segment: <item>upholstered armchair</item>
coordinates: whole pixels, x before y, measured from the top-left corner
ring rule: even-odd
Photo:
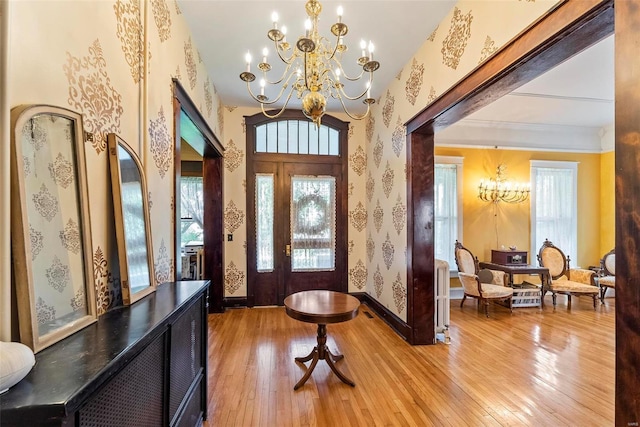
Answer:
[[[565,294],[568,298],[568,307],[571,308],[571,295],[584,295],[592,297],[594,309],[596,308],[596,298],[599,292],[594,279],[595,271],[584,269],[570,269],[570,258],[550,241],[547,238],[542,245],[537,256],[539,265],[549,269],[549,277],[543,286],[542,299],[547,292],[552,292],[553,305],[556,306],[556,294]]]
[[[600,287],[600,299],[602,303],[604,303],[604,299],[607,289],[611,288],[615,289],[615,248],[614,248],[603,256],[603,257],[600,261],[600,276],[598,279],[598,283]]]
[[[458,276],[464,290],[464,295],[460,305],[462,307],[467,296],[478,299],[479,304],[484,305],[485,313],[489,318],[488,307],[490,301],[508,301],[509,307],[512,310],[512,304],[513,288],[481,282],[478,275],[459,272]]]
[[[504,285],[507,281],[507,274],[501,271],[489,270],[483,270],[479,271],[477,258],[466,248],[456,240],[455,247],[455,260],[458,267],[458,276],[464,290],[464,294],[460,306],[462,307],[467,297],[477,298],[479,303],[484,306],[486,316],[489,317],[488,310],[489,301],[507,301],[511,310],[512,304],[513,289]]]
[[[472,252],[456,240],[454,250],[455,259],[459,272],[477,275],[479,274],[479,261],[472,253]],[[491,280],[484,280],[488,283],[501,286],[506,286],[508,283],[508,274],[502,271],[485,269],[482,273],[491,273]]]

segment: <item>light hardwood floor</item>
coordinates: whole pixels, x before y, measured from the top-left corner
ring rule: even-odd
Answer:
[[[361,305],[359,315],[351,321],[327,326],[329,348],[346,356],[336,365],[357,384],[354,388],[342,383],[322,360],[302,389],[294,392],[293,387],[305,369],[294,362],[294,357],[307,355],[315,344],[316,326],[289,318],[282,307],[227,310],[224,314],[209,314],[209,351],[208,426],[482,426],[530,425],[535,426],[609,426],[614,424],[615,301],[610,297],[594,311],[591,298],[574,299],[572,309],[566,309],[566,297],[559,296],[557,310],[553,310],[549,295],[544,310],[518,307],[511,315],[506,308],[490,305],[488,319],[473,300],[467,299],[463,308],[454,299],[451,306],[451,345],[411,346],[402,339],[366,305]]]

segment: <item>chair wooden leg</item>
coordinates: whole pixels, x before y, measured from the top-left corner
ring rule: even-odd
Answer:
[[[485,299],[481,301],[484,303],[484,308],[487,319],[489,317],[488,308],[489,304],[489,300],[488,300]]]
[[[567,294],[568,302],[568,309],[571,309],[572,300],[571,295],[572,294]]]
[[[555,292],[552,292],[552,300],[554,308],[556,307],[556,302],[557,296]]]
[[[608,288],[603,286],[601,286],[600,291],[600,299],[602,304],[604,304],[604,300],[606,292]]]
[[[595,311],[596,309],[596,302],[597,294],[593,294],[592,296],[593,300],[593,305]]]
[[[460,307],[463,307],[463,305],[466,299],[466,294],[464,294],[460,304]]]

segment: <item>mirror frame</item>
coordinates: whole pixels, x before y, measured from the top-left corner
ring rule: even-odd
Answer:
[[[14,284],[16,294],[20,341],[31,348],[35,353],[51,345],[97,321],[97,306],[95,294],[93,255],[84,141],[85,137],[82,120],[82,115],[74,111],[59,107],[47,105],[21,105],[11,109],[11,216],[13,271]],[[21,136],[25,124],[36,116],[49,115],[63,118],[71,121],[74,135],[71,150],[75,156],[74,177],[78,207],[79,230],[81,234],[79,241],[82,260],[80,272],[73,270],[70,275],[84,274],[84,295],[86,307],[86,314],[42,335],[39,334],[37,314],[35,286],[33,252],[27,202],[35,195],[26,191],[25,166]]]
[[[114,133],[108,133],[107,142],[109,154],[116,233],[116,237],[118,248],[118,257],[120,268],[120,279],[123,301],[123,305],[129,305],[149,294],[155,292],[157,287],[154,268],[153,249],[150,227],[150,219],[148,197],[148,190],[142,164],[137,155],[127,143]],[[122,179],[118,147],[122,147],[130,156],[136,165],[140,176],[140,183],[142,195],[142,207],[145,232],[148,271],[150,281],[149,286],[137,292],[131,292],[131,288],[128,259],[128,245],[124,223],[124,212],[122,200]]]

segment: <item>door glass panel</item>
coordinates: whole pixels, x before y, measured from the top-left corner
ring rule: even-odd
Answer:
[[[274,270],[274,174],[256,174],[256,188],[255,192],[256,196],[256,236],[257,272],[270,272]]]
[[[336,182],[335,177],[293,176],[291,183],[292,190],[290,211],[291,215],[291,271],[329,271],[335,269],[335,200]]]

